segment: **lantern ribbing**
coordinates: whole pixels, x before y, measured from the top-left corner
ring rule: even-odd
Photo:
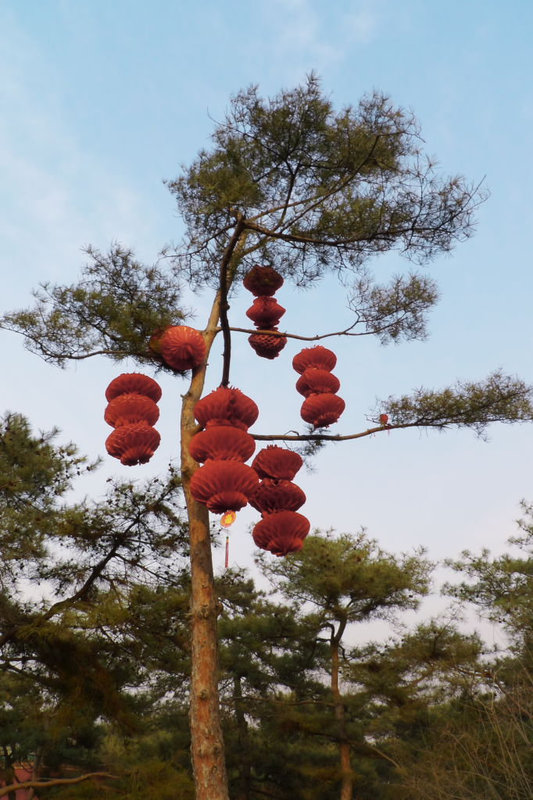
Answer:
[[[252,305],[246,312],[247,316],[252,320],[261,333],[253,334],[247,340],[258,356],[272,360],[277,357],[288,341],[285,336],[265,333],[265,331],[278,331],[277,326],[286,310],[273,298],[274,293],[284,282],[282,277],[277,271],[270,267],[255,266],[247,273],[242,284],[257,297]]]
[[[297,391],[305,396],[301,409],[301,417],[316,428],[325,427],[336,422],[345,409],[345,401],[336,395],[341,383],[331,372],[337,362],[336,353],[320,345],[309,348],[305,348],[293,358],[293,368],[301,375],[296,384]]]
[[[159,410],[155,402],[161,398],[161,388],[153,379],[139,373],[124,373],[113,380],[108,386],[105,394],[109,402],[104,413],[104,420],[115,429],[105,441],[106,451],[112,456],[119,459],[123,465],[131,466],[148,462],[160,444],[160,434],[153,427],[159,416]]]

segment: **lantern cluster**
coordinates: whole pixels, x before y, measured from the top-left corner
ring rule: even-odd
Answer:
[[[261,513],[263,519],[254,526],[253,539],[257,546],[279,556],[300,550],[310,528],[309,519],[296,512],[306,500],[305,492],[291,481],[302,465],[302,458],[295,452],[276,446],[268,446],[260,451],[251,464],[261,481],[249,503]]]
[[[258,417],[258,408],[254,401],[235,388],[220,387],[198,401],[194,410],[195,418],[204,429],[191,438],[189,449],[192,458],[200,463],[205,462],[193,475],[190,485],[192,496],[214,513],[223,514],[228,511],[238,511],[246,505],[257,489],[259,483],[256,471],[245,464],[255,450],[255,440],[246,432]]]
[[[205,362],[207,350],[203,336],[198,330],[184,325],[178,326],[169,326],[161,331],[156,332],[150,339],[150,349],[162,359],[164,363],[176,372],[182,372],[200,366]]]
[[[105,421],[115,429],[108,437],[105,444],[108,454],[120,460],[122,464],[130,466],[148,462],[159,445],[161,436],[153,426],[159,418],[159,410],[157,405],[162,393],[159,384],[151,378],[139,373],[126,373],[119,376],[110,383],[105,394],[108,403],[104,416]]]
[[[277,301],[273,295],[283,284],[283,278],[276,270],[268,266],[254,266],[247,274],[242,283],[255,297],[252,306],[247,310],[246,314],[260,332],[251,335],[248,340],[251,346],[260,357],[271,359],[276,358],[287,343],[287,337],[275,334],[265,333],[265,331],[277,331],[280,320],[286,311]]]
[[[330,350],[321,346],[302,349],[293,359],[293,368],[301,375],[296,384],[296,390],[306,398],[301,406],[301,417],[316,428],[325,427],[337,421],[345,409],[345,401],[336,394],[340,386],[340,380],[330,372],[336,365],[336,355]]]

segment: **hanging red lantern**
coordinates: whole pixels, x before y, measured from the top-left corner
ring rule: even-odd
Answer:
[[[324,394],[313,394],[306,398],[301,408],[301,415],[304,420],[312,425],[316,428],[329,426],[338,420],[345,408],[345,401],[336,395],[329,393]]]
[[[303,460],[299,454],[293,451],[274,445],[269,445],[258,453],[252,463],[252,467],[256,472],[260,478],[267,478],[282,479],[291,481],[303,464]]]
[[[160,400],[162,393],[160,386],[155,380],[141,373],[123,373],[110,382],[105,393],[106,399],[110,401],[121,395],[131,393],[138,394],[151,398],[155,403]]]
[[[308,368],[313,367],[319,369],[330,371],[336,366],[337,358],[334,352],[320,345],[312,347],[304,349],[294,356],[292,363],[294,370],[301,374]]]
[[[159,418],[159,410],[157,404],[150,398],[140,394],[129,393],[120,395],[112,399],[109,403],[105,411],[104,416],[105,421],[110,425],[114,427],[118,427],[139,422],[145,422],[152,427]]]
[[[303,541],[310,531],[310,523],[308,519],[299,513],[291,511],[281,511],[266,515],[253,529],[253,539],[257,546],[278,556],[286,555],[291,552],[295,552],[301,549],[303,545]]]
[[[278,512],[283,510],[296,511],[306,502],[306,496],[302,489],[289,480],[264,478],[259,485],[257,490],[249,502],[253,507],[264,515]]]
[[[304,370],[301,376],[296,383],[296,390],[307,398],[310,394],[335,393],[340,389],[340,382],[337,377],[327,370],[311,367]]]
[[[388,415],[384,413],[380,414],[379,419],[380,425],[384,426],[388,426],[389,419]]]
[[[257,333],[249,336],[248,341],[258,356],[269,359],[273,359],[277,357],[286,344],[288,339],[284,336],[277,336],[269,334],[263,334]]]
[[[227,426],[213,426],[194,435],[189,444],[189,451],[194,460],[201,462],[208,460],[238,461],[243,462],[248,460],[254,452],[256,446],[253,437],[242,429],[226,425]]]
[[[246,315],[253,321],[255,326],[260,329],[274,329],[278,325],[281,318],[285,313],[286,309],[279,305],[274,297],[266,296],[259,296],[254,301],[251,307],[246,311]]]
[[[144,422],[127,425],[123,425],[117,428],[110,434],[105,443],[107,451],[111,456],[119,458],[122,464],[130,466],[147,463],[150,459],[159,445],[160,441],[160,436],[157,430]]]
[[[246,430],[255,422],[260,411],[254,401],[243,393],[239,389],[226,387],[220,387],[199,400],[196,404],[194,411],[195,417],[202,427],[227,426],[232,426]]]
[[[196,500],[204,504],[214,513],[223,513],[229,510],[238,511],[247,504],[249,497],[254,494],[258,486],[258,477],[254,470],[245,464],[233,461],[208,461],[204,466],[199,468],[194,474],[190,483],[190,492]]]
[[[151,344],[152,349],[159,353],[167,365],[177,371],[185,371],[200,366],[205,362],[207,350],[203,336],[198,330],[184,325],[167,327]]]
[[[247,273],[243,280],[243,286],[255,296],[273,296],[278,289],[283,285],[284,281],[283,277],[273,268],[269,266],[262,266],[256,265]]]

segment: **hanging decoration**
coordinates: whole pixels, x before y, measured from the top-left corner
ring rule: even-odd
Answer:
[[[247,430],[257,419],[259,410],[255,402],[238,389],[229,387],[219,387],[198,401],[194,410],[195,418],[202,427],[226,426],[232,426]]]
[[[304,540],[310,531],[310,522],[306,517],[294,511],[283,510],[273,513],[264,515],[262,520],[256,524],[252,535],[257,546],[272,553],[277,556],[284,556],[292,552],[296,552],[302,549]]]
[[[296,511],[306,502],[306,496],[302,489],[291,481],[280,479],[264,478],[253,496],[250,500],[250,505],[263,514],[270,514],[282,510]]]
[[[250,335],[248,341],[258,356],[272,360],[277,357],[287,342],[287,337],[273,333],[266,333],[266,331],[276,332],[281,318],[285,313],[285,309],[279,304],[273,296],[276,290],[283,285],[283,278],[276,270],[271,267],[254,266],[247,274],[242,283],[256,298],[246,313],[260,333]]]
[[[334,352],[320,345],[303,349],[293,359],[293,368],[301,375],[296,384],[296,390],[306,398],[301,406],[301,417],[316,428],[329,426],[338,420],[345,408],[345,401],[336,394],[340,386],[340,380],[330,372],[338,362]]]
[[[196,500],[206,505],[212,513],[222,514],[227,511],[238,511],[248,503],[248,498],[254,493],[258,486],[258,476],[251,467],[237,461],[210,460],[195,472],[191,479],[190,487],[191,493]]]
[[[205,361],[207,352],[205,341],[200,331],[185,325],[170,326],[152,336],[150,343],[150,349],[161,356],[166,365],[178,372],[186,371],[202,365]]]
[[[280,447],[276,445],[269,445],[259,452],[252,463],[252,466],[260,478],[272,478],[277,479],[292,480],[303,464],[302,457],[297,453],[288,449]]]
[[[153,426],[159,417],[159,410],[156,404],[161,396],[161,389],[158,383],[149,377],[139,373],[125,373],[112,380],[105,393],[108,404],[104,413],[104,420],[115,429],[108,437],[105,444],[107,452],[112,456],[119,459],[122,464],[131,466],[148,462],[160,443],[160,435]]]
[[[214,426],[198,433],[190,440],[189,449],[191,455],[197,462],[204,462],[208,460],[228,460],[245,462],[251,457],[255,450],[255,442],[252,436],[240,428],[229,426]]]

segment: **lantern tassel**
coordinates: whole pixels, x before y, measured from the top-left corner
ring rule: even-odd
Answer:
[[[225,551],[225,569],[227,569],[229,565],[229,535],[226,536]]]

